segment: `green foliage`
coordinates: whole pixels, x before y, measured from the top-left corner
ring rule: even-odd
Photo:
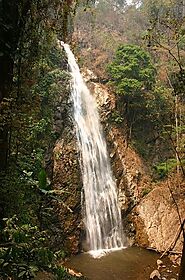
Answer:
[[[45,170],[43,169],[42,168],[38,175],[39,184],[39,188],[44,189],[48,188],[47,187],[47,175]]]
[[[26,224],[19,226],[16,216],[9,219],[4,219],[6,225],[2,232],[2,240],[5,246],[0,249],[0,261],[1,259],[0,268],[0,275],[3,277],[12,277],[15,279],[30,279],[34,277],[36,272],[40,269],[45,269],[49,267],[54,259],[54,255],[45,244],[46,238],[46,232],[40,232],[37,226],[31,226],[30,224]]]
[[[171,90],[167,89],[163,86],[157,83],[156,84],[152,91],[146,93],[146,102],[147,114],[147,118],[150,119],[155,126],[164,125],[167,121],[171,120],[172,116],[173,99],[171,95]]]
[[[163,162],[156,164],[153,168],[156,174],[159,179],[163,179],[168,175],[170,171],[174,170],[177,166],[177,160],[175,159],[169,159],[165,162]]]
[[[123,123],[124,118],[123,120],[123,118],[118,111],[114,111],[111,113],[110,120],[110,121],[116,123],[116,124],[120,124]]]
[[[109,64],[108,69],[113,85],[115,86],[116,92],[118,95],[118,104],[119,108],[126,108],[124,112],[122,109],[122,114],[125,114],[129,124],[135,122],[135,118],[140,118],[141,115],[146,114],[146,93],[154,86],[155,82],[155,75],[156,71],[151,61],[150,55],[139,47],[134,45],[121,45],[116,52],[115,58],[111,64]]]
[[[56,47],[57,43],[56,38],[51,41],[46,42],[42,50],[31,59],[31,55],[28,50],[25,43],[22,47],[22,60],[20,73],[15,67],[14,80],[14,87],[11,94],[11,98],[7,100],[4,112],[1,119],[7,124],[6,118],[10,126],[9,139],[8,166],[5,171],[0,173],[0,221],[4,217],[9,217],[3,230],[4,223],[0,223],[1,227],[0,238],[4,246],[1,249],[1,269],[4,279],[11,277],[14,279],[32,279],[34,274],[39,270],[51,271],[58,268],[56,264],[57,259],[62,256],[52,251],[54,246],[55,236],[49,239],[49,234],[54,233],[53,224],[58,222],[56,215],[53,210],[52,200],[56,199],[56,195],[51,195],[45,194],[42,190],[48,191],[51,188],[46,171],[47,167],[45,161],[45,156],[49,154],[58,136],[63,127],[59,126],[56,131],[55,125],[56,115],[56,109],[61,107],[61,103],[68,99],[69,87],[69,74],[63,70],[66,66],[66,59],[62,51]],[[11,217],[16,213],[19,221],[18,222],[14,218],[10,224]],[[65,121],[60,114],[61,122]],[[17,64],[19,61],[19,56],[17,56]],[[47,234],[42,230],[47,229]]]
[[[141,136],[146,134],[144,134],[144,130],[143,132],[142,130],[140,134],[138,131],[135,131],[135,133],[133,137],[132,142],[131,142],[133,147],[139,154],[139,155],[145,159],[149,158],[148,157],[148,156],[150,149],[151,148],[147,147],[146,143],[146,139],[143,137]],[[136,136],[137,134],[137,138]]]
[[[34,220],[36,219],[35,212],[39,204],[40,199],[37,195],[33,188],[33,186],[37,185],[37,181],[33,179],[33,173],[29,165],[29,170],[27,169],[19,170],[12,162],[12,165],[7,171],[0,174],[1,188],[0,204],[1,206],[2,212],[6,217],[10,217],[16,213],[21,221],[21,222],[26,223],[30,221],[30,219]],[[33,200],[36,204],[33,208]],[[23,165],[25,166],[28,162]]]
[[[139,47],[135,45],[122,45],[117,49],[114,61],[108,66],[108,70],[110,74],[112,80],[116,87],[117,93],[129,96],[129,95],[138,94],[143,90],[149,90],[155,82],[155,78],[156,72],[154,67],[151,61],[149,54]]]
[[[173,85],[174,93],[177,94],[182,102],[184,101],[185,84],[185,71],[183,68],[182,70],[178,71],[180,70],[175,70],[175,71],[170,73],[170,77],[172,85]]]
[[[6,217],[12,216],[16,212],[21,221],[25,222],[36,221],[41,198],[35,190],[39,187],[45,189],[49,188],[47,181],[47,177],[44,164],[44,158],[47,151],[52,148],[62,126],[58,127],[58,131],[54,130],[54,125],[56,108],[61,105],[61,101],[68,95],[69,89],[69,74],[63,70],[58,68],[66,60],[61,50],[54,47],[52,42],[45,54],[45,58],[40,58],[34,65],[34,71],[30,70],[30,75],[28,78],[26,73],[22,72],[22,81],[20,95],[17,99],[12,91],[11,106],[7,114],[10,116],[11,131],[10,142],[11,144],[9,152],[9,167],[4,173],[0,174],[1,185],[0,189],[1,193],[0,202],[0,206],[6,210]],[[34,83],[28,87],[29,81],[34,79]]]
[[[8,277],[15,279],[33,279],[38,271],[47,271],[55,274],[57,279],[75,280],[76,278],[69,275],[69,274],[65,268],[56,265],[57,259],[62,257],[63,253],[61,252],[57,252],[55,253],[49,249],[48,245],[49,243],[49,237],[45,231],[40,231],[38,227],[27,224],[19,225],[17,217],[14,214],[13,218],[5,219],[4,218],[5,226],[2,232],[1,241],[5,245],[0,248],[0,276],[4,279],[9,279]]]
[[[133,145],[143,158],[147,159],[154,156],[155,151],[156,153],[155,144],[157,140],[161,142],[162,149],[166,151],[170,150],[170,145],[163,141],[163,126],[169,124],[172,119],[173,98],[171,94],[171,90],[165,88],[160,82],[156,81],[156,69],[152,63],[150,55],[146,51],[139,47],[134,45],[121,45],[116,52],[113,62],[108,66],[108,70],[117,95],[117,104],[118,112],[114,113],[127,121],[128,135]],[[121,118],[115,118],[119,121]]]
[[[139,119],[146,115],[150,108],[148,101],[147,95],[149,95],[149,91],[154,87],[155,83],[155,77],[156,71],[151,61],[150,55],[139,47],[134,45],[121,45],[116,52],[115,60],[108,66],[108,70],[110,74],[112,81],[115,86],[116,92],[118,95],[118,103],[119,107],[125,108],[125,113],[122,109],[122,113],[126,114],[126,116],[128,123],[134,123],[136,118]],[[155,97],[155,93],[151,93],[153,96],[153,100]]]

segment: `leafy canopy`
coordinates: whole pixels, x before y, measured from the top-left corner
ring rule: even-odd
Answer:
[[[120,45],[116,52],[115,58],[111,64],[109,64],[108,68],[111,78],[113,82],[116,87],[116,92],[123,95],[127,94],[132,95],[130,94],[140,93],[144,90],[150,90],[155,82],[155,76],[156,72],[154,67],[152,64],[149,54],[142,49],[138,46],[134,45]]]

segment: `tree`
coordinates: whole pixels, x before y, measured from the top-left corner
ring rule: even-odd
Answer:
[[[182,254],[181,263],[180,267],[179,280],[184,280],[185,278],[185,231],[183,228],[183,236],[184,240]]]
[[[140,35],[143,29],[146,30],[146,19],[141,9],[137,9],[135,5],[128,5],[126,1],[112,0],[100,0],[102,1],[97,1],[93,4],[89,3],[89,7],[84,10],[83,6],[77,9],[74,21],[74,26],[73,41],[77,43],[80,60],[84,67],[90,67],[93,72],[99,77],[99,79],[105,82],[107,79],[106,65],[111,61],[116,50],[121,43],[128,43],[142,45],[142,39]]]
[[[134,45],[121,45],[116,52],[115,58],[112,63],[108,66],[108,70],[110,74],[111,79],[116,88],[116,92],[119,96],[119,98],[122,103],[122,105],[125,104],[125,113],[132,123],[134,117],[139,111],[143,109],[142,105],[144,101],[144,97],[145,93],[151,89],[155,82],[156,71],[151,61],[149,54],[139,47]]]
[[[46,179],[45,171],[52,168],[51,150],[66,121],[66,114],[62,114],[62,109],[58,112],[57,110],[64,101],[64,96],[68,96],[69,82],[69,75],[63,70],[67,67],[66,57],[57,44],[57,36],[63,40],[67,35],[67,23],[73,10],[72,1],[49,0],[33,1],[8,1],[0,1],[0,35],[0,77],[1,81],[0,86],[1,93],[0,108],[0,223],[0,231],[1,255],[3,264],[1,260],[1,276],[24,280],[28,271],[19,271],[24,267],[28,268],[26,261],[26,254],[22,254],[18,244],[19,257],[13,242],[9,239],[3,239],[5,222],[5,218],[9,218],[15,214],[19,219],[13,227],[17,229],[31,226],[39,234],[43,228],[52,234],[53,227],[50,223],[58,223],[56,212],[52,209],[55,199],[51,190],[51,197],[46,191],[52,187],[50,181]],[[45,240],[40,244],[42,250],[46,242],[53,249],[48,234]],[[31,229],[30,238],[35,240],[35,234]],[[61,279],[66,278],[61,267]],[[29,260],[32,258],[31,254],[32,250],[28,250]],[[49,261],[49,271],[53,264]],[[28,243],[24,239],[26,248],[28,248]],[[16,255],[15,263],[11,258]],[[51,179],[52,174],[46,177]],[[16,263],[18,264],[16,272],[15,268]],[[61,124],[57,123],[59,117]]]
[[[20,17],[19,12],[19,8],[18,4],[14,1],[5,1],[0,1],[0,53],[0,101],[1,105],[0,110],[0,114],[4,116],[5,112],[6,104],[3,103],[2,100],[9,97],[9,94],[11,90],[13,79],[13,70],[15,57],[15,53],[17,48],[20,35],[21,34],[25,19],[27,15],[28,11],[30,7],[30,1],[26,1],[22,9],[22,13]],[[8,149],[8,125],[6,121],[3,122],[5,123],[1,123],[0,136],[0,170],[4,169],[6,165]]]
[[[114,85],[116,94],[117,114],[116,118],[121,124],[121,118],[127,131],[127,136],[138,152],[142,156],[148,161],[149,165],[154,164],[157,158],[163,160],[162,156],[160,155],[156,158],[156,150],[157,149],[160,141],[161,148],[167,152],[165,156],[169,156],[170,152],[170,145],[163,141],[163,124],[168,125],[171,119],[171,99],[169,93],[160,82],[156,81],[156,70],[152,62],[151,56],[145,50],[138,46],[132,45],[121,45],[116,52],[115,58],[111,64],[109,64],[108,69],[112,84]],[[118,113],[120,117],[118,119]]]
[[[40,46],[43,42],[42,31],[47,29],[48,33],[54,32],[60,34],[59,38],[66,39],[68,28],[68,21],[74,10],[76,1],[64,0],[66,1],[55,0],[51,3],[47,0],[35,1],[27,0],[23,1],[21,0],[17,1],[11,0],[10,1],[2,0],[0,3],[0,113],[1,117],[0,134],[0,170],[4,170],[6,167],[8,154],[10,133],[11,113],[10,115],[12,105],[10,95],[12,88],[15,70],[17,70],[18,81],[17,84],[17,95],[20,95],[20,86],[22,62],[24,57],[29,56],[33,56],[35,61],[40,53]]]
[[[166,83],[172,90],[172,95],[174,102],[174,110],[173,108],[174,115],[173,122],[170,123],[171,127],[174,127],[174,135],[169,135],[173,143],[177,164],[177,178],[184,176],[184,172],[182,162],[184,155],[183,147],[184,145],[183,134],[185,121],[183,112],[185,111],[184,102],[185,80],[185,60],[184,51],[185,29],[184,25],[185,15],[185,0],[180,0],[162,1],[154,0],[150,1],[144,0],[143,5],[147,11],[149,20],[149,27],[146,39],[151,50],[156,56],[162,57],[161,61],[163,61],[162,66],[166,73]],[[179,280],[185,279],[185,245],[184,222],[183,225],[183,233],[184,241]]]

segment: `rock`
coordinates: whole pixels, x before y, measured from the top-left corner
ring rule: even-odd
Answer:
[[[159,259],[157,261],[157,265],[158,267],[163,265],[163,261]]]
[[[150,278],[150,279],[157,280],[161,280],[161,276],[158,270],[155,270],[151,273]]]
[[[61,138],[57,142],[53,151],[54,166],[53,169],[53,178],[52,183],[55,190],[63,191],[65,194],[65,203],[55,202],[55,213],[58,220],[54,225],[54,230],[57,232],[53,235],[56,236],[52,243],[53,246],[63,246],[65,250],[75,254],[79,252],[81,248],[80,240],[81,234],[81,211],[80,207],[81,197],[81,177],[78,163],[76,143],[72,132],[69,127],[70,123],[69,122],[61,135]]]
[[[83,69],[82,75],[85,81],[86,82],[93,81],[97,81],[98,79],[98,78],[91,70],[86,68],[87,69]]]
[[[164,252],[169,248],[169,244],[171,244],[179,230],[179,219],[175,205],[172,201],[171,195],[167,185],[165,184],[162,186],[156,186],[138,205],[134,210],[137,214],[135,221],[136,232],[139,232],[140,239],[137,240],[139,245],[145,245],[140,242],[143,237],[147,236],[148,242],[148,247],[155,248],[157,251]],[[177,202],[179,208],[180,214],[184,218],[185,208],[184,197],[183,199],[179,194]],[[183,238],[182,233],[179,237],[173,250],[178,252],[182,251]],[[176,183],[172,181],[171,186]],[[143,224],[143,227],[140,227],[141,223]]]
[[[174,267],[180,266],[181,260],[181,256],[179,255],[172,255],[168,258],[174,263]]]
[[[74,271],[74,270],[69,268],[68,271],[70,275],[77,277],[82,277],[82,274],[79,272]]]

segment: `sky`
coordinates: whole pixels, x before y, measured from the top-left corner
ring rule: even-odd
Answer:
[[[129,5],[133,3],[133,0],[126,0],[127,4]],[[141,6],[140,5],[139,0],[138,3],[136,6],[137,7]]]

